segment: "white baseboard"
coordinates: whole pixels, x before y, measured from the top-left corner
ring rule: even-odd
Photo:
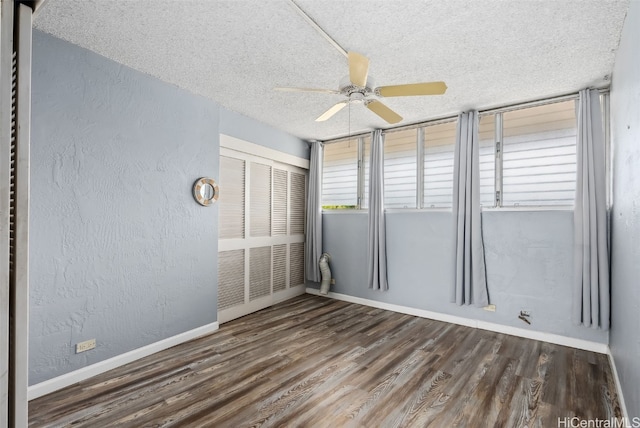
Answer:
[[[282,302],[306,293],[306,288],[304,284],[296,286],[280,291],[273,293],[273,302],[274,304]]]
[[[180,344],[211,333],[218,330],[219,325],[217,321],[188,331],[159,341],[91,365],[40,383],[28,387],[28,401],[32,400],[113,369]]]
[[[625,421],[630,421],[625,402],[623,394],[621,387],[620,377],[619,377],[614,358],[609,347],[607,347],[608,352],[607,352],[609,359],[610,364],[613,372],[614,380],[616,384],[618,399],[621,409],[623,417]]]
[[[536,340],[547,342],[570,347],[605,354],[609,353],[607,344],[599,343],[555,334],[536,331],[477,320],[446,314],[419,309],[351,296],[339,293],[330,292],[325,296],[335,299],[391,311],[470,327]],[[312,288],[307,288],[306,292],[310,294],[320,295],[319,290]]]
[[[273,305],[306,293],[305,285],[302,284],[297,286],[291,287],[284,290],[275,292],[271,295],[266,296],[253,300],[241,305],[218,311],[218,322],[222,324],[269,307]]]

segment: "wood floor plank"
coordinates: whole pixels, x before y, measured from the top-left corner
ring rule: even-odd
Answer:
[[[425,359],[426,364],[417,366],[416,374],[407,384],[399,386],[393,394],[403,394],[396,407],[385,414],[381,414],[379,420],[383,421],[381,426],[390,427],[412,426],[412,418],[418,417],[423,410],[436,400],[440,391],[451,376],[441,371],[436,371],[428,366],[431,360]],[[394,407],[394,401],[389,400],[386,407]],[[407,390],[416,391],[410,394],[402,393]]]
[[[606,356],[536,341],[411,316],[310,295],[303,295],[223,325],[214,333],[139,360],[30,402],[30,427],[326,427],[418,427],[555,426],[559,417],[608,418],[621,416],[613,375]]]
[[[513,391],[516,385],[514,381],[517,363],[514,359],[498,355],[493,359],[490,368],[481,379],[477,386],[469,396],[460,414],[460,419],[467,421],[484,421],[487,426],[499,426],[506,421],[499,421],[499,417],[500,413],[504,407],[509,405],[509,401],[513,394]]]
[[[541,390],[541,382],[537,379],[531,379],[522,377],[518,377],[519,381],[509,407],[508,408],[508,416],[506,426],[521,427],[534,425],[533,424],[537,418],[538,406]]]

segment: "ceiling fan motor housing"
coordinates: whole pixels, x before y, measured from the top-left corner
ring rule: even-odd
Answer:
[[[365,98],[369,96],[374,95],[374,91],[375,85],[373,79],[368,76],[366,84],[364,87],[358,86],[352,83],[348,75],[340,79],[339,88],[340,92],[354,101],[361,101]]]

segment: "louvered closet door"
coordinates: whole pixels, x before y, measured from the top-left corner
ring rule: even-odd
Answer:
[[[222,323],[272,305],[304,291],[304,231],[307,173],[304,169],[274,160],[222,147],[220,160],[219,245],[218,321]]]
[[[220,179],[220,185],[225,187],[225,199],[220,201],[219,224],[220,224],[219,233],[220,239],[244,238],[245,228],[245,218],[244,214],[245,202],[245,160],[237,159],[226,157],[220,157],[220,169],[222,173]]]
[[[0,256],[0,426],[27,426],[28,344],[28,309],[29,305],[28,258],[29,177],[31,65],[32,10],[28,6],[5,0],[1,2],[0,41]]]
[[[10,190],[12,183],[12,159],[14,151],[13,136],[13,109],[15,105],[12,90],[15,74],[12,36],[13,10],[13,2],[6,2],[1,2],[0,41],[0,130],[0,257],[0,384],[0,427],[8,426],[9,420],[9,362],[10,348],[9,344],[10,284],[10,240],[9,211],[12,204],[10,200]]]

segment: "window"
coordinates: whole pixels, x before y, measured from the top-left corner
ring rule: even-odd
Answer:
[[[416,208],[417,181],[416,171],[417,159],[416,153],[417,143],[417,129],[408,130],[386,133],[384,143],[384,190],[385,208]]]
[[[369,158],[370,137],[361,137],[327,144],[324,147],[322,195],[322,205],[325,210],[366,208],[368,204]]]
[[[358,204],[358,140],[349,140],[340,142],[328,144],[324,145],[324,150],[322,188],[322,204],[324,209],[356,208]]]
[[[485,206],[568,206],[573,205],[576,177],[576,108],[574,100],[570,100],[481,116],[480,125],[480,153],[481,203]]]
[[[423,194],[422,207],[427,208],[441,208],[452,207],[453,187],[453,175],[454,155],[456,131],[456,121],[455,121],[428,126],[422,129],[424,142],[423,171]]]
[[[503,206],[532,205],[573,205],[576,181],[576,148],[577,130],[575,101],[568,101],[503,113],[503,161],[502,170]]]

